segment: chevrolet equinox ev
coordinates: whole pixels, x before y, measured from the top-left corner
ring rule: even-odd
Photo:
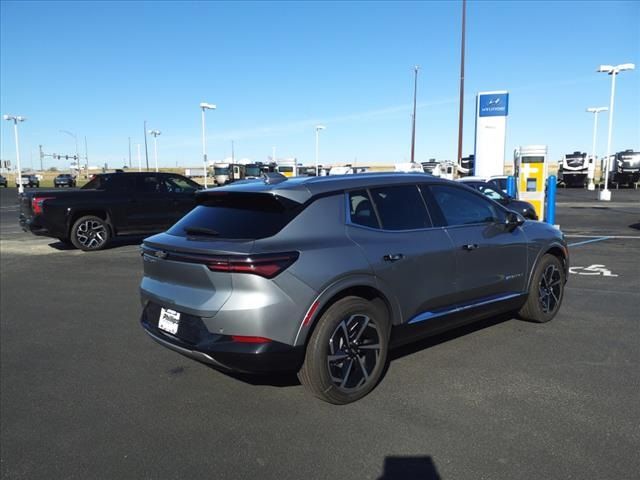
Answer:
[[[479,319],[509,313],[533,322],[547,322],[556,315],[562,302],[568,267],[568,248],[561,232],[548,224],[528,220],[464,185],[423,174],[396,173],[294,178],[288,180],[276,174],[257,180],[197,192],[197,206],[167,231],[145,239],[141,247],[145,274],[140,285],[143,308],[141,323],[146,332],[161,345],[222,370],[255,373],[293,371],[312,394],[335,405],[356,401],[370,392],[382,377],[390,348]]]

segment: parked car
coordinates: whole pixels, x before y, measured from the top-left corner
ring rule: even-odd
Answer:
[[[7,178],[2,175],[0,175],[0,185],[5,187],[6,188],[8,187],[8,183]]]
[[[334,404],[354,402],[372,390],[381,378],[391,348],[471,321],[503,313],[512,313],[533,322],[551,321],[561,306],[568,268],[568,249],[562,233],[548,224],[528,221],[462,184],[422,174],[389,174],[288,178],[268,177],[264,180],[197,192],[198,206],[167,231],[144,240],[142,247],[144,274],[140,289],[143,306],[141,324],[145,331],[161,345],[223,370],[251,372],[297,371],[300,382],[316,396]]]
[[[39,235],[49,236],[72,244],[83,251],[99,250],[106,247],[114,236],[124,234],[154,233],[164,230],[174,223],[195,206],[195,193],[202,186],[181,175],[166,173],[145,172],[141,173],[114,173],[97,175],[80,189],[63,191],[55,190],[24,193],[21,198],[20,224],[24,230]]]
[[[499,187],[501,191],[505,194],[507,194],[507,182],[508,176],[504,175],[500,175],[498,176],[493,176],[488,179],[489,182],[493,182],[495,185]]]
[[[23,186],[35,188],[39,188],[40,184],[40,182],[37,176],[36,175],[28,174],[23,174],[20,178],[20,182]],[[19,184],[16,177],[16,187],[19,187]]]
[[[493,182],[487,182],[472,180],[468,180],[468,177],[457,180],[461,183],[479,191],[489,198],[499,203],[508,209],[518,213],[530,220],[538,220],[538,218],[534,206],[528,202],[515,199],[509,196],[500,189],[498,185]]]
[[[61,174],[56,176],[54,180],[54,188],[65,187],[76,187],[76,180],[74,176],[70,174]]]

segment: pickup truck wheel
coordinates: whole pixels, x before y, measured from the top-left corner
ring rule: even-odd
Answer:
[[[111,240],[111,229],[109,224],[104,220],[96,216],[85,216],[78,219],[74,224],[71,231],[71,242],[75,247],[84,251],[93,251],[105,248]]]

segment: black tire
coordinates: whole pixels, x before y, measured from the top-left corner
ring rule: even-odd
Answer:
[[[545,254],[540,260],[537,265],[530,284],[527,301],[517,314],[524,320],[540,323],[544,323],[553,319],[559,310],[564,296],[565,276],[565,272],[564,267],[560,259],[553,255],[549,254]]]
[[[74,224],[71,230],[71,234],[70,241],[75,247],[84,251],[94,251],[103,249],[110,243],[112,235],[111,227],[107,221],[99,217],[90,215],[79,218]]]
[[[333,404],[347,404],[358,400],[368,394],[378,383],[385,369],[390,335],[390,324],[385,308],[359,297],[351,296],[342,299],[330,306],[320,318],[308,343],[304,363],[298,374],[299,381],[316,397]]]

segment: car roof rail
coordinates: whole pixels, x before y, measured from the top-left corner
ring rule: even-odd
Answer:
[[[265,172],[267,173],[263,173],[263,175],[264,183],[269,185],[273,184],[277,184],[283,182],[287,180],[287,177],[277,172]]]

